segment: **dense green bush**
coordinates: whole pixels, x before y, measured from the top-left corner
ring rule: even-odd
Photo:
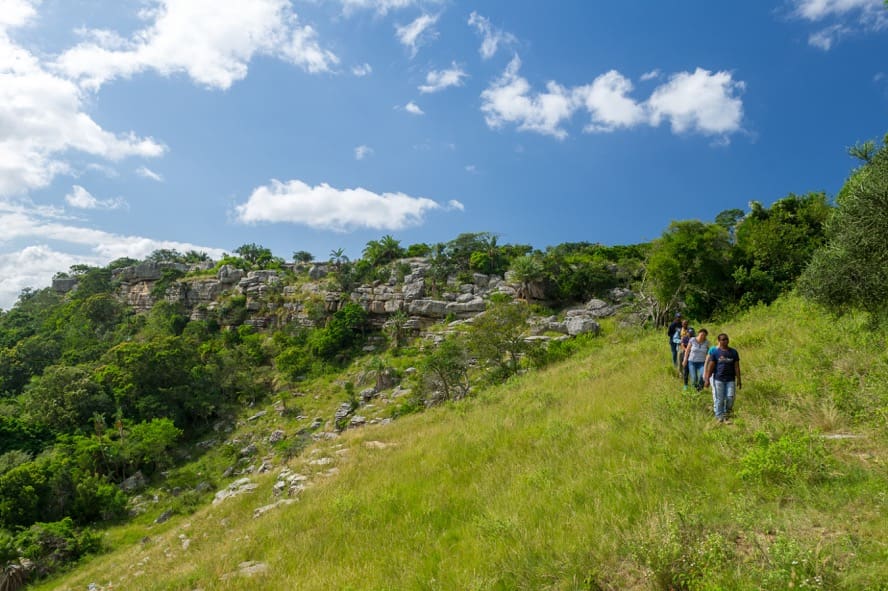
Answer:
[[[89,553],[95,553],[101,549],[101,536],[88,529],[78,530],[69,517],[55,522],[37,522],[16,536],[15,542],[22,556],[33,561],[35,565],[35,572],[38,577],[49,574]]]

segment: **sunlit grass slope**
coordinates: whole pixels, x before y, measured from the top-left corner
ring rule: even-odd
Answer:
[[[884,334],[868,331],[860,318],[829,319],[794,298],[753,312],[730,324],[706,326],[713,332],[728,331],[743,360],[744,388],[738,395],[735,424],[718,427],[711,417],[709,394],[684,395],[670,368],[665,334],[631,332],[607,335],[600,346],[546,371],[529,373],[468,400],[400,419],[392,424],[350,431],[338,440],[316,444],[289,465],[312,482],[296,501],[254,518],[253,509],[274,502],[271,489],[279,469],[255,478],[260,489],[160,525],[123,527],[108,533],[109,543],[131,542],[38,589],[86,589],[91,582],[121,590],[237,590],[706,589],[886,589],[888,578],[888,415],[888,364]],[[247,561],[261,563],[252,576],[239,569]]]

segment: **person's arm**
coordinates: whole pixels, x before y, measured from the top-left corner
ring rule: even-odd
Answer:
[[[709,384],[709,379],[713,371],[714,367],[714,362],[708,354],[705,364],[704,374],[703,378],[704,384]]]
[[[742,385],[741,381],[740,362],[738,358],[735,362],[735,372],[736,388],[741,390]]]

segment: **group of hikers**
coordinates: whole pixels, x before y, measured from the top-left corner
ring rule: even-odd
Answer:
[[[704,328],[695,331],[680,313],[676,313],[674,319],[667,328],[673,364],[684,383],[684,391],[689,390],[689,383],[699,392],[708,385],[712,388],[714,416],[719,423],[731,423],[736,390],[741,389],[740,358],[738,352],[729,346],[729,336],[724,333],[717,335],[717,345],[711,345],[708,339],[708,331]]]

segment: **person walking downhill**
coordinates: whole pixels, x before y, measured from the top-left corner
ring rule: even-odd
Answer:
[[[690,341],[686,351],[685,361],[686,375],[688,375],[691,383],[697,392],[702,390],[705,382],[703,378],[705,365],[709,352],[710,344],[708,340],[708,332],[706,328],[701,328],[695,337]]]
[[[667,329],[667,334],[669,341],[672,357],[672,362],[674,367],[677,368],[679,363],[678,354],[678,346],[680,342],[680,331],[682,323],[682,316],[680,313],[676,313],[673,321],[669,325]]]
[[[729,336],[723,333],[717,336],[718,345],[708,357],[704,374],[704,383],[712,378],[714,413],[718,423],[730,423],[736,391],[741,388],[740,356],[738,352],[729,346]]]
[[[679,354],[680,358],[681,376],[683,380],[683,391],[687,392],[689,379],[688,368],[688,359],[687,355],[691,342],[695,339],[696,335],[694,329],[689,326],[683,333],[684,335],[681,341]]]

